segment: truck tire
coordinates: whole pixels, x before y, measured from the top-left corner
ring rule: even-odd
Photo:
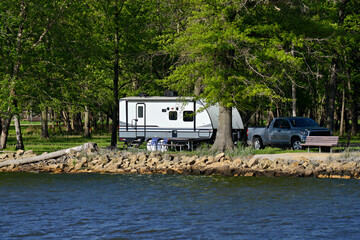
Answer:
[[[299,144],[301,144],[301,140],[298,138],[293,138],[291,142],[291,146],[293,150],[302,150],[302,146]]]
[[[265,148],[264,147],[262,141],[260,137],[255,137],[253,140],[253,145],[254,149],[258,149],[257,150]]]

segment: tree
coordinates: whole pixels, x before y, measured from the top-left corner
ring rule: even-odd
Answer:
[[[198,80],[201,79],[204,86],[204,92],[198,96],[204,98],[210,104],[219,103],[220,112],[219,121],[219,126],[213,147],[220,151],[227,149],[232,149],[234,146],[231,140],[231,110],[234,105],[231,98],[231,93],[229,99],[229,87],[231,87],[231,80],[234,76],[234,47],[230,42],[229,38],[234,29],[224,17],[224,11],[225,7],[224,1],[211,5],[202,1],[190,1],[193,8],[193,14],[188,20],[186,29],[175,37],[174,42],[167,50],[179,58],[173,72],[168,78],[171,83],[170,86],[176,88],[185,94],[192,94]]]
[[[141,91],[148,83],[141,84],[140,81],[144,80],[149,81],[145,78],[149,76],[150,63],[146,59],[147,51],[153,47],[151,42],[154,35],[153,31],[149,24],[153,13],[151,11],[155,6],[153,1],[125,0],[110,0],[103,2],[92,2],[91,6],[94,11],[94,15],[97,20],[97,28],[99,39],[99,43],[102,48],[101,56],[102,58],[100,67],[106,74],[108,79],[106,84],[112,91],[112,102],[111,110],[112,122],[111,147],[116,147],[118,135],[118,123],[119,97],[136,92]],[[111,74],[112,80],[108,81]]]
[[[274,33],[277,29],[277,25],[272,26],[266,23],[275,11],[272,5],[243,1],[219,1],[211,3],[199,0],[191,2],[194,7],[192,16],[188,18],[186,29],[173,39],[173,44],[166,49],[179,59],[168,79],[170,86],[176,88],[186,94],[192,93],[197,81],[201,79],[204,90],[199,96],[205,99],[210,104],[219,104],[220,108],[219,125],[213,149],[220,151],[234,148],[231,138],[231,110],[235,105],[244,107],[243,103],[247,103],[252,96],[267,96],[276,99],[281,98],[270,86],[276,86],[277,79],[273,76],[280,75],[270,69],[274,64],[267,64],[270,59],[279,63],[292,60],[294,58],[287,55],[283,49],[278,49],[279,41]],[[263,73],[268,71],[272,74]]]
[[[330,74],[328,86],[328,95],[327,97],[328,101],[327,124],[327,128],[331,129],[332,131],[334,128],[334,116],[335,106],[336,90],[336,86],[338,78],[339,71],[340,57],[339,53],[335,48],[332,56],[330,68]],[[337,8],[338,14],[337,24],[340,28],[343,23],[345,18],[345,10],[348,0],[339,0],[337,4]]]
[[[44,38],[55,23],[57,23],[66,9],[71,5],[72,1],[59,1],[52,4],[45,1],[22,1],[18,5],[14,5],[12,1],[5,1],[0,4],[1,13],[5,13],[1,17],[1,24],[3,27],[3,31],[1,31],[1,39],[3,46],[1,56],[5,72],[3,82],[8,88],[9,97],[6,102],[8,104],[2,109],[3,115],[2,128],[0,144],[1,149],[6,148],[6,144],[9,126],[13,116],[15,125],[17,142],[16,149],[24,149],[23,145],[19,117],[20,110],[19,105],[21,104],[19,96],[25,93],[20,94],[19,91],[27,90],[25,74],[33,52],[37,50],[43,43]],[[38,7],[40,5],[43,7]]]

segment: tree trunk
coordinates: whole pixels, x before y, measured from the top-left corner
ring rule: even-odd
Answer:
[[[15,114],[14,117],[14,121],[16,136],[17,143],[16,146],[16,150],[22,149],[22,150],[24,149],[24,145],[23,143],[21,129],[19,115]]]
[[[106,124],[106,129],[109,129],[110,121],[110,115],[108,114],[106,114],[106,122],[105,126]]]
[[[69,118],[69,113],[65,111],[63,111],[63,115],[66,129],[66,133],[67,131],[68,133],[72,131],[70,117]]]
[[[56,119],[56,114],[52,108],[50,108],[50,112],[51,126],[52,132],[55,133],[55,123],[57,122]]]
[[[325,94],[324,94],[319,105],[320,105],[320,107],[317,114],[318,118],[317,119],[317,123],[318,123],[323,126],[325,123],[325,112],[326,98]]]
[[[132,79],[132,89],[133,91],[137,91],[139,88],[139,79],[135,77],[133,78]]]
[[[0,149],[2,150],[6,148],[6,146],[8,135],[8,131],[10,126],[11,118],[12,117],[6,117],[1,119],[2,121],[2,126],[0,142]]]
[[[70,125],[72,130],[76,131],[76,115],[73,113],[69,114],[71,115],[70,120]]]
[[[62,135],[63,133],[61,126],[62,125],[60,121],[58,124],[58,126],[59,130]],[[54,130],[54,132],[55,132],[55,131]]]
[[[296,80],[292,80],[292,87],[291,85],[292,89],[292,116],[295,117],[296,117],[297,113],[296,114],[297,102],[296,87],[296,83],[294,81]],[[294,43],[292,43],[291,52],[291,54],[294,58],[295,54],[294,47]]]
[[[296,94],[296,84],[294,83],[292,83],[292,116],[295,117],[297,116],[296,109],[297,102],[296,97],[297,97]]]
[[[334,130],[334,115],[335,107],[336,87],[336,83],[338,72],[338,60],[339,56],[336,52],[333,57],[332,63],[330,69],[331,73],[329,81],[327,95],[328,93],[327,100],[328,105],[327,112],[327,123],[326,127],[331,130]]]
[[[277,101],[276,102],[276,111],[277,117],[280,117],[280,108]]]
[[[116,24],[115,27],[115,32],[114,41],[115,45],[114,54],[114,66],[113,71],[114,69],[113,88],[113,102],[112,121],[111,142],[111,147],[116,149],[117,145],[118,133],[118,122],[119,100],[118,96],[119,78],[119,58],[120,60],[119,51],[119,26]],[[115,11],[114,15],[116,23],[117,23],[118,23],[119,16],[119,12],[117,4],[117,0],[115,3]]]
[[[342,99],[341,115],[340,120],[340,136],[343,136],[344,132],[344,123],[345,107],[345,89],[343,90]]]
[[[355,136],[358,132],[358,107],[356,103],[353,103],[352,109],[351,122],[352,123],[351,126],[351,132],[352,136]]]
[[[194,88],[194,95],[196,96],[200,96],[201,92],[202,94],[203,89],[202,82],[202,78],[200,77],[198,78],[197,78]]]
[[[42,161],[44,160],[57,158],[70,153],[73,151],[77,152],[86,150],[87,149],[94,148],[98,152],[98,148],[96,144],[97,143],[93,143],[89,142],[77,147],[61,150],[54,152],[32,157],[20,159],[12,159],[1,162],[0,163],[0,168],[5,166],[12,165],[10,164],[18,165],[36,162]]]
[[[332,131],[334,128],[334,113],[335,107],[336,87],[336,83],[338,75],[339,62],[340,58],[339,54],[335,49],[334,52],[330,69],[330,76],[328,94],[328,102],[327,123],[327,128],[331,129]],[[343,23],[346,16],[345,15],[345,8],[348,1],[349,0],[340,0],[339,2],[338,15],[338,24],[340,27]]]
[[[16,51],[17,57],[14,63],[12,75],[10,82],[10,97],[12,100],[8,108],[8,116],[12,115],[13,108],[17,109],[17,101],[15,89],[16,80],[18,76],[20,70],[21,64],[20,57],[21,59],[22,42],[24,26],[26,18],[26,7],[24,1],[20,1],[20,18],[22,22],[19,27],[16,42]],[[17,113],[15,113],[14,117],[16,136],[17,143],[16,145],[16,149],[24,149],[20,125],[19,117]],[[2,133],[1,140],[1,148],[5,148],[8,135],[8,131],[12,117],[8,117],[10,118],[5,120],[5,133],[3,130],[4,137]]]
[[[274,114],[272,110],[268,110],[267,112],[268,112],[267,116],[268,116],[266,120],[266,125],[269,125],[270,123],[274,118]]]
[[[94,115],[93,111],[90,115],[91,122],[90,120],[91,123],[92,121],[92,127],[91,125],[92,131],[95,131],[97,129],[98,125],[97,120],[98,120],[98,116],[96,115]]]
[[[91,137],[90,128],[90,122],[89,111],[87,107],[85,107],[84,120],[84,137],[88,138]]]
[[[48,127],[48,107],[44,107],[44,108],[41,113],[41,137],[47,139],[49,138]]]
[[[79,112],[75,114],[75,125],[76,131],[80,133],[83,132],[82,116],[81,112]]]
[[[234,144],[232,140],[232,108],[230,107],[226,107],[220,104],[219,107],[219,117],[218,126],[216,134],[216,138],[214,143],[211,149],[220,152],[222,152],[226,150],[234,149]]]
[[[357,95],[357,91],[354,90],[359,88],[358,84],[355,83],[353,87],[355,89],[352,89],[352,86],[349,81],[348,85],[351,99],[351,135],[354,136],[357,134],[358,124],[358,102],[356,98],[358,97]]]
[[[112,148],[116,148],[117,147],[118,129],[118,114],[119,108],[118,89],[118,70],[116,70],[114,69],[114,79],[113,83],[114,87],[113,92],[114,99],[112,115],[112,129],[111,134],[112,132],[111,139],[111,146]],[[118,67],[118,61],[115,61],[115,65],[114,68],[119,68]]]

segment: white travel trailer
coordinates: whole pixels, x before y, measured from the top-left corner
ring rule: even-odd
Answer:
[[[129,144],[140,144],[144,142],[148,142],[148,150],[154,149],[159,142],[164,145],[179,146],[183,143],[190,149],[194,143],[203,141],[210,142],[214,140],[216,131],[218,124],[219,109],[216,105],[204,109],[205,105],[201,100],[195,100],[189,97],[169,97],[146,96],[142,97],[128,97],[120,99],[119,110],[119,141]],[[240,132],[244,129],[242,120],[238,111],[233,107],[232,117],[233,140],[236,141],[240,139]],[[203,109],[203,111],[197,111]]]

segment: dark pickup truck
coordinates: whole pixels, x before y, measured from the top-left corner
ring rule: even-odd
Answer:
[[[273,119],[270,124],[266,127],[262,127],[248,128],[247,133],[248,137],[247,140],[248,144],[253,146],[256,149],[261,149],[267,146],[287,147],[291,147],[295,150],[299,150],[302,149],[301,143],[305,142],[307,136],[331,136],[331,132],[328,128],[320,127],[312,118],[298,117],[282,117]]]

